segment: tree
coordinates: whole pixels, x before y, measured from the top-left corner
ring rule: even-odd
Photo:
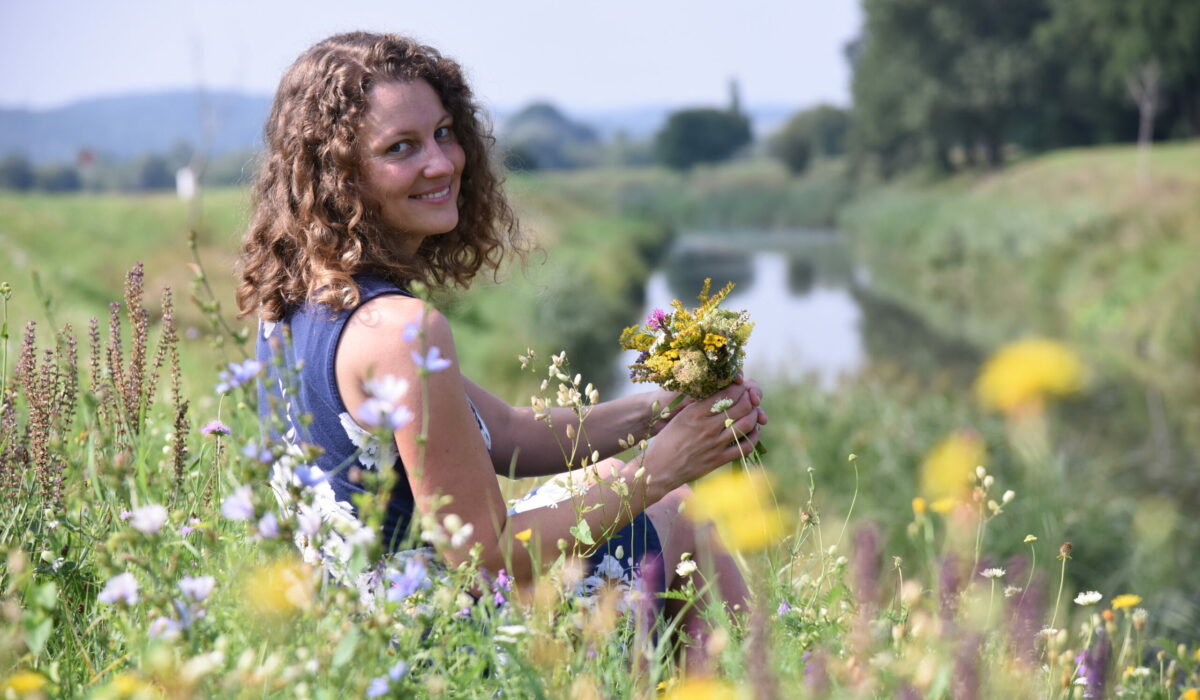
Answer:
[[[716,109],[686,109],[671,114],[666,124],[655,136],[656,159],[669,167],[679,170],[686,170],[697,164],[727,160],[740,148],[751,142],[751,133],[748,120],[742,114]]]
[[[828,105],[819,106],[796,113],[771,140],[769,146],[771,154],[783,161],[793,173],[801,173],[807,168],[810,158],[815,155],[828,158],[843,154],[850,121],[847,111]]]
[[[591,127],[571,120],[550,103],[539,102],[529,105],[510,118],[505,127],[502,140],[516,163],[523,169],[560,169],[580,167],[593,164],[597,158],[599,139]]]
[[[0,160],[0,188],[22,191],[31,189],[35,183],[35,173],[31,163],[23,154],[12,153]]]
[[[37,187],[48,192],[68,192],[77,191],[82,188],[82,180],[77,170],[73,167],[62,165],[51,165],[38,170],[36,174]]]
[[[144,190],[153,190],[170,189],[175,187],[175,176],[174,171],[163,156],[155,154],[146,157],[139,163],[137,171],[137,188]]]

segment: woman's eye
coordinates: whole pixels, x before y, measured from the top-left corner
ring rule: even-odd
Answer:
[[[441,126],[435,132],[435,138],[440,141],[449,139],[454,137],[454,133],[451,126]]]
[[[389,154],[395,154],[404,155],[408,153],[412,150],[412,144],[406,141],[402,141],[392,145],[385,151]]]

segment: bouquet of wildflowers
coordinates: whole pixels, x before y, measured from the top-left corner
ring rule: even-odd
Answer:
[[[656,308],[649,316],[645,326],[631,326],[623,331],[620,341],[625,349],[639,350],[641,354],[630,368],[633,382],[653,382],[665,389],[697,398],[706,397],[732,383],[744,362],[745,347],[754,325],[747,312],[724,309],[719,306],[735,285],[730,283],[717,293],[709,296],[711,279],[706,279],[699,297],[702,305],[689,312],[677,299],[671,303],[671,313]]]

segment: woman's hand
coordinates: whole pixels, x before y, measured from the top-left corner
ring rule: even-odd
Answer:
[[[765,416],[754,402],[762,395],[754,383],[736,382],[706,398],[676,410],[670,421],[647,449],[644,459],[645,470],[652,476],[650,488],[663,494],[696,479],[721,466],[749,454],[758,440],[760,421],[765,422]],[[713,413],[712,406],[723,399],[729,399],[732,403],[727,409]]]

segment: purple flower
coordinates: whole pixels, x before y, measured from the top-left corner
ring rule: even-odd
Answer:
[[[360,423],[371,428],[375,428],[385,424],[390,430],[398,430],[412,421],[414,414],[407,406],[399,405],[389,405],[386,401],[376,398],[369,398],[360,405],[356,417]]]
[[[270,450],[265,447],[259,447],[255,442],[251,441],[244,446],[242,450],[242,455],[249,459],[253,459],[264,464],[268,464],[272,462],[273,456]]]
[[[123,603],[127,605],[134,605],[139,601],[138,583],[133,574],[126,572],[109,579],[104,588],[97,597],[100,602],[111,604]]]
[[[498,590],[494,592],[493,602],[497,606],[503,606],[508,601],[502,592]]]
[[[664,328],[667,316],[664,310],[656,308],[647,316],[647,325],[655,330],[661,330]]]
[[[237,521],[250,519],[254,517],[254,510],[251,487],[247,485],[240,485],[224,501],[221,508],[222,515],[228,519]]]
[[[508,576],[505,569],[500,569],[494,583],[494,589],[502,589],[506,591],[511,590],[512,577]]]
[[[388,677],[393,681],[398,681],[408,672],[410,667],[408,663],[403,660],[399,661],[388,670]]]
[[[203,602],[212,592],[215,586],[215,578],[211,576],[205,576],[195,577],[185,576],[180,580],[178,585],[180,589],[185,595],[190,597],[197,602]]]
[[[119,515],[120,520],[124,521],[129,519],[133,515],[132,511],[127,510],[123,510]]]
[[[168,617],[157,617],[151,621],[148,627],[147,632],[150,637],[156,639],[168,640],[177,638],[184,627],[177,621]]]
[[[419,323],[415,322],[406,323],[402,335],[403,340],[407,342],[412,342],[418,338],[421,331]]]
[[[406,563],[404,573],[393,572],[388,574],[387,578],[392,585],[387,594],[387,599],[392,602],[402,601],[417,591],[430,585],[425,564],[415,559],[409,559]]]
[[[310,487],[316,486],[328,480],[328,476],[318,467],[314,467],[307,465],[300,465],[295,468],[294,473],[303,486]]]
[[[168,518],[168,511],[164,506],[156,504],[150,504],[136,509],[131,513],[130,524],[135,530],[150,535],[158,533]]]
[[[387,678],[382,676],[372,679],[365,693],[365,698],[378,698],[388,693],[390,689],[390,684]]]
[[[789,602],[785,599],[780,602],[780,603],[777,609],[777,615],[781,617],[787,614],[792,608]]]
[[[213,434],[220,435],[227,435],[231,433],[231,428],[219,420],[212,420],[200,429],[201,434],[208,436]]]
[[[262,369],[262,363],[252,359],[241,363],[230,363],[227,369],[219,372],[218,377],[219,381],[215,388],[216,393],[222,394],[255,378]]]
[[[429,348],[425,357],[414,351],[411,354],[415,364],[419,367],[427,372],[435,372],[443,370],[451,366],[451,361],[441,357],[440,350],[436,345]]]
[[[179,529],[179,535],[185,537],[191,534],[195,529],[189,525],[182,525]]]
[[[278,522],[276,517],[273,512],[268,511],[260,518],[256,526],[259,535],[264,538],[273,539],[279,535]]]

